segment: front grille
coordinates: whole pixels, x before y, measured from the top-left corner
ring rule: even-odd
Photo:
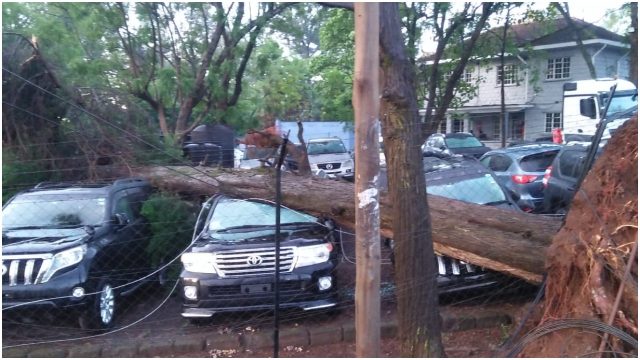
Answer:
[[[275,248],[257,248],[255,249],[248,249],[224,251],[216,253],[215,262],[216,269],[221,277],[236,277],[266,275],[270,275],[275,273]],[[294,264],[294,247],[285,247],[280,249],[280,272],[292,272]]]
[[[438,272],[441,275],[461,275],[479,272],[481,272],[483,269],[456,259],[451,258],[443,256],[437,256]]]
[[[322,169],[323,170],[333,170],[340,169],[341,165],[341,163],[325,163],[323,164],[318,164],[318,168]],[[329,167],[330,164],[330,169]]]
[[[42,255],[29,255],[3,256],[2,263],[2,281],[3,285],[15,286],[20,285],[29,285],[41,283],[44,275],[51,265],[51,255],[47,254]]]

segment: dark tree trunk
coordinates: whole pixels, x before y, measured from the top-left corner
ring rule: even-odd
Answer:
[[[574,34],[575,40],[581,53],[584,60],[588,68],[590,75],[591,79],[596,79],[597,75],[595,67],[592,61],[592,59],[584,45],[582,38],[583,36],[583,31],[576,25],[571,16],[569,12],[569,6],[567,2],[564,3],[564,6],[557,2],[553,2],[553,6],[560,12],[567,23],[568,27]]]
[[[399,338],[401,342],[403,356],[418,357],[441,357],[445,355],[442,343],[436,279],[436,267],[431,232],[431,224],[426,197],[426,189],[420,147],[422,141],[414,83],[415,73],[410,61],[406,54],[402,36],[397,3],[382,3],[381,8],[380,32],[382,75],[382,101],[381,110],[385,136],[384,142],[389,156],[387,162],[391,200],[395,207],[392,221],[395,238],[395,272],[397,288]],[[421,218],[425,221],[414,221]],[[423,286],[415,286],[418,282]]]

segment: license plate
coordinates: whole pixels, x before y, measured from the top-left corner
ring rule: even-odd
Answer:
[[[250,285],[241,285],[241,293],[246,294],[268,293],[272,291],[272,287],[271,284],[254,284]]]

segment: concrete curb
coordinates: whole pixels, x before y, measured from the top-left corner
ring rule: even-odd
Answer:
[[[188,336],[181,336],[169,339],[145,339],[134,343],[125,341],[117,344],[94,344],[82,343],[61,346],[43,345],[35,347],[18,347],[3,349],[1,357],[8,358],[36,357],[43,358],[86,358],[109,357],[113,358],[122,357],[152,357],[184,354],[205,351],[215,351],[235,349],[255,350],[273,347],[273,333],[269,331],[240,334],[210,334],[204,333]],[[344,323],[344,324],[314,328],[300,327],[280,330],[280,347],[293,346],[300,347],[313,346],[355,341],[355,323]],[[455,316],[448,314],[442,315],[442,326],[443,332],[452,332],[493,327],[502,324],[512,324],[513,320],[509,314],[492,311],[487,311],[473,316]],[[381,322],[381,338],[392,338],[396,336],[398,331],[396,320],[389,320]]]

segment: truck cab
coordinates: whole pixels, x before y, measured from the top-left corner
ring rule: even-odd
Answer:
[[[637,91],[633,83],[625,80],[605,79],[597,79],[593,80],[584,80],[565,83],[563,87],[563,134],[572,134],[595,135],[598,124],[603,115],[609,116],[615,112],[625,110],[632,106],[637,106],[637,100],[634,95]],[[616,90],[615,95],[611,98],[612,88],[615,84]],[[610,101],[610,104],[607,111],[607,105]],[[606,110],[608,114],[603,114]]]

